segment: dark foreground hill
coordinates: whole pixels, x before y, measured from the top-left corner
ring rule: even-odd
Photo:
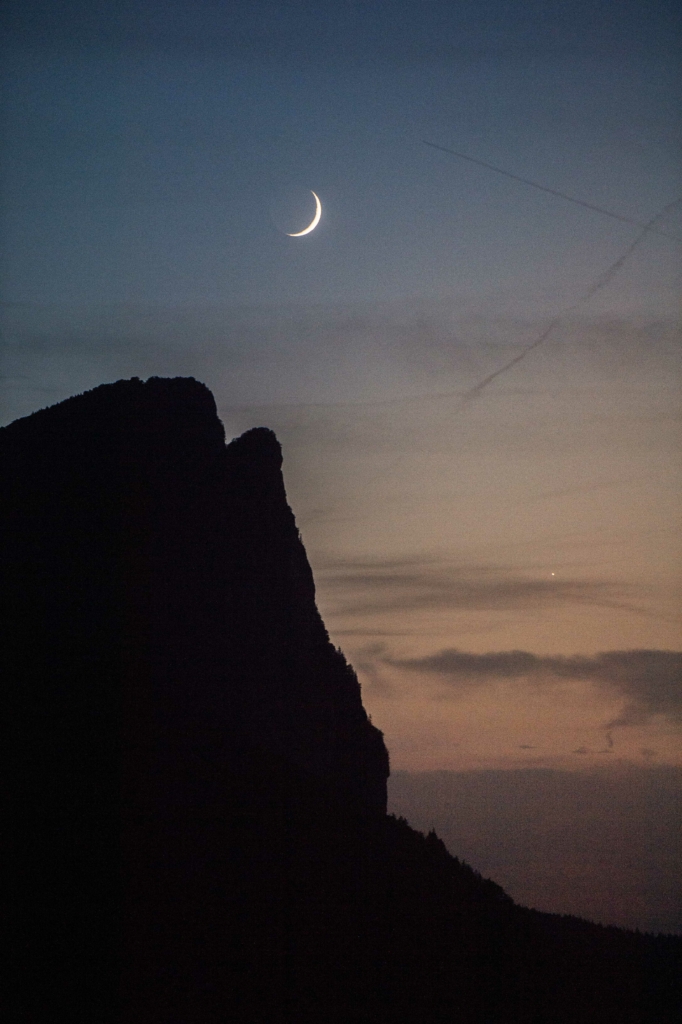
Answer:
[[[12,1008],[6,1019],[38,1023],[62,1019],[129,1024],[356,1024],[669,1023],[676,1019],[680,939],[635,934],[518,908],[498,886],[450,855],[435,834],[425,836],[386,814],[387,755],[381,734],[365,716],[356,675],[330,641],[315,605],[312,575],[283,489],[280,444],[269,430],[254,429],[226,446],[211,393],[191,378],[108,384],[0,430],[3,632],[0,659],[12,798],[7,832],[14,855],[10,886]]]

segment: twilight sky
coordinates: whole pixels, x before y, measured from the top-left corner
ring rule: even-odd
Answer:
[[[366,706],[385,735],[396,775],[392,798],[412,820],[431,817],[452,848],[531,905],[647,927],[682,928],[679,901],[666,881],[680,850],[673,837],[682,786],[679,298],[682,208],[680,129],[680,20],[673,2],[416,0],[299,2],[11,0],[5,5],[2,52],[1,423],[105,382],[131,376],[192,375],[212,388],[229,437],[258,424],[274,428],[284,447],[286,486],[315,572],[319,604],[331,634],[359,671]],[[572,896],[526,866],[528,851],[510,844],[508,873],[470,814],[470,830],[445,835],[462,806],[533,808],[527,836],[550,835],[557,813],[585,843],[575,857],[599,863],[587,790],[612,808],[609,850],[631,848],[633,820],[671,822],[652,862],[632,855],[617,898],[602,874],[574,880]],[[433,147],[454,150],[618,216],[588,208]],[[323,201],[322,221],[311,235],[293,239],[314,213],[311,188]],[[468,786],[488,797],[447,801]],[[664,779],[665,818],[653,779]]]

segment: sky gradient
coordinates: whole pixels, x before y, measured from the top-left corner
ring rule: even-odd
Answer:
[[[359,672],[366,706],[385,735],[394,771],[438,773],[445,794],[453,776],[515,789],[546,777],[611,779],[623,812],[611,846],[628,846],[628,792],[653,793],[645,780],[682,767],[680,653],[680,259],[682,231],[680,124],[680,18],[673,3],[441,3],[436,0],[235,4],[217,1],[12,3],[4,7],[0,394],[2,424],[104,382],[132,376],[192,375],[212,388],[229,438],[260,424],[275,430],[284,448],[285,483],[316,577],[319,605],[330,632]],[[668,886],[667,908],[630,910],[605,888],[598,910],[604,920],[678,922]],[[580,201],[575,203],[442,150],[456,151]],[[310,236],[290,238],[312,216],[312,188],[322,199],[322,221]],[[512,880],[510,894],[538,906],[546,889]],[[557,800],[585,836],[590,829],[559,785]],[[426,818],[435,792],[425,785],[419,798]],[[574,912],[598,914],[587,898]]]

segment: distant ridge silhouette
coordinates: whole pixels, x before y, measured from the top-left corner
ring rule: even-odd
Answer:
[[[679,939],[639,935],[518,908],[502,890],[450,855],[434,833],[425,836],[386,814],[387,753],[381,733],[367,720],[356,675],[330,641],[316,607],[313,577],[283,488],[281,447],[272,431],[257,427],[227,445],[210,390],[191,378],[132,380],[99,387],[0,429],[3,631],[0,659],[12,798],[8,831],[15,869],[10,884],[13,1005],[6,1019],[34,1022],[68,1019],[127,1024],[402,1023],[673,1022],[679,1004]]]

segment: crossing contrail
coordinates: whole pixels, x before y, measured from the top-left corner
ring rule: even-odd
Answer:
[[[648,222],[642,226],[642,230],[624,252],[587,289],[572,305],[560,311],[535,339],[512,359],[485,377],[480,382],[463,394],[455,390],[395,398],[377,399],[366,401],[290,403],[269,403],[264,407],[299,408],[370,407],[404,405],[432,401],[461,399],[454,411],[459,412],[491,383],[523,360],[534,350],[541,346],[564,318],[584,304],[609,283],[647,235],[655,232],[654,224],[682,202],[682,196],[667,205]],[[255,406],[223,406],[230,410],[253,408]]]
[[[636,226],[645,227],[654,233],[671,238],[678,242],[682,240],[676,236],[660,229],[652,229],[642,221],[623,215],[614,212],[546,186],[455,150],[432,143],[423,139],[422,143],[432,148],[493,171],[511,179],[525,184],[561,199],[619,221]]]
[[[459,408],[463,408],[467,403],[476,397],[493,381],[519,363],[544,342],[559,323],[569,314],[577,309],[608,284],[623,265],[648,234],[653,233],[655,224],[673,209],[682,202],[682,196],[667,205],[649,221],[627,249],[586,291],[575,303],[560,312],[542,332],[538,337],[512,359],[479,382],[462,397]]]
[[[521,362],[534,350],[542,345],[565,316],[576,310],[608,284],[647,235],[653,232],[654,224],[682,202],[682,196],[667,205],[648,222],[626,250],[611,265],[608,269],[597,278],[577,301],[559,313],[541,333],[538,337],[513,358],[487,376],[463,395],[456,392],[434,396],[440,398],[452,397],[461,399],[453,409],[454,414],[462,414],[468,405],[475,399],[495,380]],[[401,453],[376,479],[383,478],[397,467],[405,456]]]

